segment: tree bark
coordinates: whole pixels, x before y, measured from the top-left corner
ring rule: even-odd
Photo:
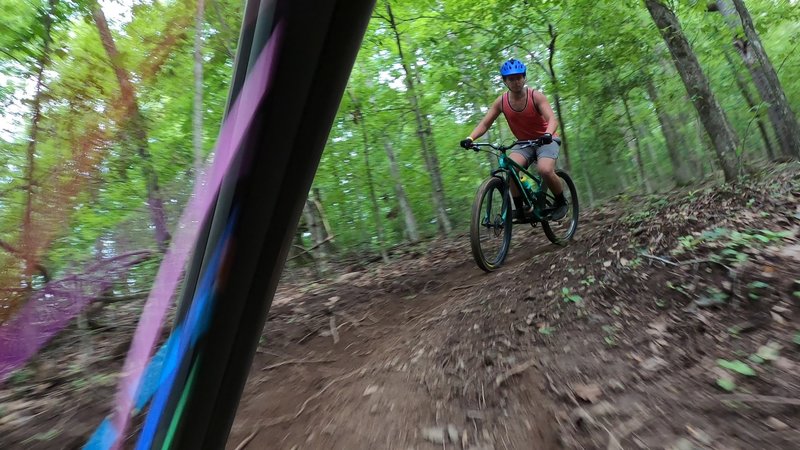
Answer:
[[[559,127],[558,132],[561,142],[560,152],[563,153],[565,170],[568,172],[572,169],[570,162],[566,127],[562,111],[561,100],[559,90],[559,81],[556,75],[553,63],[555,52],[555,47],[556,39],[558,35],[552,24],[548,24],[548,29],[551,40],[548,45],[548,63],[549,73],[553,90],[553,95]]]
[[[130,80],[127,70],[123,67],[121,58],[116,46],[104,14],[99,4],[95,1],[91,5],[92,16],[99,33],[102,44],[105,50],[120,87],[123,112],[123,133],[131,138],[141,161],[142,168],[146,183],[148,208],[155,228],[155,237],[159,250],[166,251],[170,236],[167,227],[166,216],[157,176],[148,147],[147,132],[144,119],[140,111],[134,87]]]
[[[677,130],[673,124],[673,118],[668,115],[659,99],[657,91],[651,79],[646,79],[646,87],[649,98],[654,107],[666,145],[673,171],[673,178],[677,185],[681,186],[688,185],[691,180],[691,177],[684,152],[687,146],[685,139]]]
[[[40,266],[38,262],[39,254],[34,235],[33,206],[35,179],[36,153],[41,116],[41,107],[44,85],[44,72],[50,60],[50,46],[52,39],[51,32],[56,0],[49,0],[47,10],[42,13],[42,19],[44,30],[42,49],[37,61],[35,89],[31,107],[31,125],[26,155],[25,177],[26,181],[25,192],[25,206],[21,236],[22,248],[22,255],[24,262],[24,281],[27,288],[31,290],[34,274]]]
[[[742,57],[751,74],[762,99],[768,105],[767,113],[774,130],[776,139],[783,154],[793,158],[800,158],[800,125],[794,112],[789,104],[779,79],[755,29],[750,14],[742,0],[732,0],[736,11],[740,17],[745,36],[735,38],[734,44]],[[737,24],[729,18],[733,13],[728,2],[724,0],[717,0],[719,9],[729,22]]]
[[[752,55],[753,66],[761,70],[764,76],[768,98],[764,99],[769,103],[772,113],[768,113],[773,119],[777,139],[784,155],[800,159],[800,127],[795,114],[789,104],[779,79],[755,29],[752,19],[742,0],[732,0],[741,19],[747,41],[742,46],[743,55]]]
[[[316,206],[310,193],[304,205],[303,214],[314,242],[315,252],[315,264],[319,275],[325,274],[328,270],[328,266],[330,257],[328,245],[326,245],[329,240],[329,236],[324,227],[320,212]]]
[[[631,116],[627,99],[624,95],[622,101],[627,126],[624,126],[624,134],[629,147],[634,154],[635,158],[634,158],[641,184],[646,193],[652,193],[653,189],[651,184],[645,173],[640,142]]]
[[[414,113],[417,128],[416,132],[420,141],[420,149],[427,169],[430,175],[432,184],[432,196],[439,234],[446,235],[452,231],[452,226],[446,210],[445,194],[437,157],[432,142],[432,133],[429,121],[421,109],[414,76],[405,58],[398,28],[389,2],[385,1],[385,5],[388,16],[388,21],[394,35],[402,67],[405,75],[406,95]]]
[[[193,116],[193,136],[194,158],[194,171],[196,184],[199,181],[203,163],[203,50],[203,36],[205,5],[205,0],[197,0],[197,7],[195,19],[194,58],[194,93]]]
[[[369,157],[369,138],[364,115],[361,108],[360,100],[353,94],[352,90],[348,88],[347,93],[352,103],[353,109],[353,120],[360,129],[363,143],[363,153],[366,172],[366,179],[376,230],[381,257],[385,263],[389,262],[386,246],[385,236],[380,208],[375,191],[374,182]]]
[[[755,119],[763,142],[765,150],[769,159],[773,161],[776,157],[769,136],[760,111],[749,89],[745,80],[737,69],[735,64],[728,51],[724,51],[724,56],[730,67],[736,83],[740,91]]]
[[[665,178],[660,167],[658,154],[650,139],[644,140],[644,148],[646,149],[646,153],[651,163],[651,169],[654,175],[654,179],[659,182]],[[637,125],[637,136],[642,137],[651,137],[652,133],[645,123],[641,123]]]
[[[419,241],[420,237],[416,220],[414,214],[407,197],[400,175],[394,151],[391,142],[385,138],[384,141],[384,148],[390,163],[390,171],[394,184],[394,188],[400,209],[403,215],[404,219],[406,235],[410,242],[415,243]]]
[[[675,66],[679,73],[695,108],[707,132],[711,138],[717,157],[727,182],[731,182],[737,179],[738,175],[736,159],[736,150],[738,142],[738,138],[725,113],[714,96],[707,79],[689,43],[683,33],[677,18],[672,11],[659,0],[645,0],[645,4],[671,53]]]

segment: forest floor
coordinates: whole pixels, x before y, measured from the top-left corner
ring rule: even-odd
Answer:
[[[575,240],[564,248],[550,244],[539,228],[516,226],[509,258],[502,269],[486,275],[472,261],[467,234],[431,242],[393,256],[393,263],[348,267],[332,281],[309,283],[285,277],[276,295],[228,443],[229,449],[374,448],[426,449],[669,448],[673,449],[716,448],[797,448],[800,433],[800,166],[777,166],[735,186],[712,185],[655,196],[618,197],[583,215]],[[0,389],[0,448],[73,448],[80,445],[106,412],[126,343],[116,336],[129,336],[134,324],[118,320],[113,330],[79,334],[77,328],[62,335],[19,376]],[[94,348],[92,356],[58,353],[69,345]]]

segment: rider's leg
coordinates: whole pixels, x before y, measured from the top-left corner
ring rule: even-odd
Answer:
[[[563,197],[563,190],[561,180],[555,172],[556,160],[548,157],[539,157],[537,163],[537,170],[539,174],[545,181],[548,187],[558,199],[559,196]]]
[[[537,161],[537,170],[553,193],[555,198],[555,203],[550,211],[550,216],[551,220],[562,220],[568,211],[568,207],[566,199],[564,195],[561,180],[555,172],[555,166],[556,160],[549,157],[540,156]]]

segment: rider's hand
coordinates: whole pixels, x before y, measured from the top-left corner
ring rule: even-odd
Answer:
[[[553,139],[552,134],[548,133],[546,133],[541,136],[540,141],[544,146],[553,142]]]
[[[467,149],[471,148],[473,144],[473,139],[470,137],[468,137],[466,138],[460,142],[460,146],[466,149]]]

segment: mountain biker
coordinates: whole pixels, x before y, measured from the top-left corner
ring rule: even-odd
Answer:
[[[560,220],[566,215],[568,208],[560,179],[555,172],[555,164],[559,154],[560,139],[554,134],[558,126],[558,122],[546,97],[540,92],[526,86],[526,66],[520,61],[512,58],[501,65],[500,72],[508,91],[495,100],[484,117],[468,137],[460,142],[461,147],[472,148],[472,143],[487,131],[502,112],[513,134],[519,141],[540,139],[543,145],[537,148],[525,147],[519,143],[514,145],[511,150],[510,158],[520,165],[526,168],[536,160],[537,170],[555,196],[555,204],[550,212],[549,220]],[[511,192],[516,208],[515,218],[523,220],[525,213],[522,207],[522,196],[515,184],[511,183]]]

